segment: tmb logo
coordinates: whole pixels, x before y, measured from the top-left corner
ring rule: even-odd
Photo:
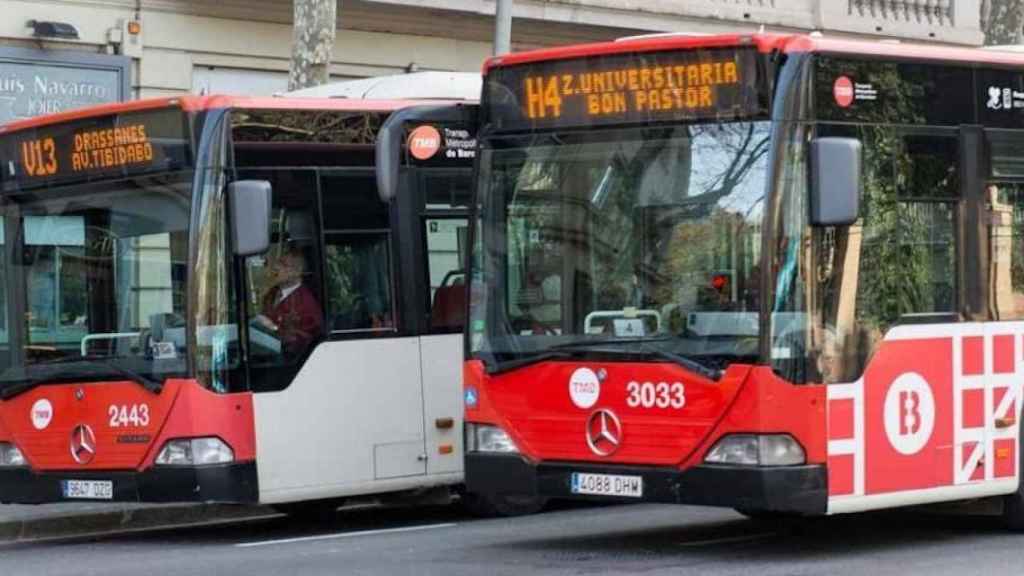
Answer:
[[[850,107],[854,99],[854,85],[850,78],[846,76],[840,76],[835,80],[833,88],[833,93],[836,104],[842,108]]]
[[[53,418],[53,407],[50,401],[46,399],[39,399],[32,405],[30,414],[33,425],[36,430],[44,430],[49,426]]]
[[[422,125],[411,132],[408,138],[408,146],[410,155],[414,158],[421,161],[430,159],[439,151],[442,145],[441,140],[441,135],[437,129],[429,125]]]

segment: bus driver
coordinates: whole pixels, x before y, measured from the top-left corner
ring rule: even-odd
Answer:
[[[302,359],[322,332],[322,309],[312,289],[304,284],[305,262],[303,255],[297,250],[291,249],[270,260],[267,273],[272,287],[264,296],[260,315],[255,318],[256,322],[275,334],[281,342],[283,355],[290,360]]]

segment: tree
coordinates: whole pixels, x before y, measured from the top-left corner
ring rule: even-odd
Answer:
[[[329,68],[336,34],[337,0],[293,0],[294,12],[293,35],[293,45],[289,78],[289,90],[293,90],[325,84],[329,81]]]
[[[1020,44],[1024,38],[1024,0],[982,0],[981,7],[981,27],[985,35],[985,45]]]

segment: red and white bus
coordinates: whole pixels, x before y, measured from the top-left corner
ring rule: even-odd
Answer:
[[[1024,362],[1024,56],[1007,52],[798,36],[728,35],[703,37],[661,36],[500,56],[486,64],[481,117],[477,225],[471,269],[470,353],[465,367],[468,489],[489,494],[657,501],[732,507],[746,513],[832,514],[955,500],[998,498],[1011,525],[1024,528],[1024,495],[1020,480],[1020,417]]]
[[[15,122],[0,133],[0,502],[37,503],[72,499],[297,503],[371,494],[443,491],[462,482],[462,328],[465,306],[464,274],[477,106],[473,103],[380,100],[208,97],[142,100]]]

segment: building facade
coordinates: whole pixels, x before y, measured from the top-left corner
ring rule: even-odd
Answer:
[[[225,93],[266,95],[286,89],[291,37],[292,0],[0,0],[0,122],[103,101],[189,93]],[[513,49],[603,40],[629,35],[664,32],[805,31],[967,45],[982,44],[977,0],[514,0]],[[339,27],[331,71],[335,78],[354,78],[416,70],[476,71],[490,53],[495,0],[339,0]],[[52,28],[53,22],[72,26],[78,38],[52,38],[53,33],[71,35],[67,27]]]

